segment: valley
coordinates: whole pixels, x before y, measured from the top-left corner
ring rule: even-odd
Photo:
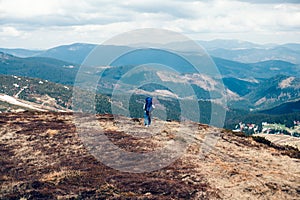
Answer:
[[[300,0],[186,0],[138,0],[116,1],[100,0],[74,1],[0,0],[0,200],[224,200],[300,200]]]
[[[143,55],[158,55],[157,59],[161,59],[160,55],[152,49],[146,51],[136,52],[139,58],[133,62],[129,54],[126,59],[121,58],[112,63],[114,66],[99,67],[95,68],[96,74],[90,74],[87,70],[83,76],[85,80],[94,79],[100,76],[96,91],[96,103],[96,113],[111,113],[113,107],[123,102],[111,101],[113,93],[117,87],[119,93],[133,93],[129,105],[130,117],[142,117],[142,112],[138,109],[142,106],[143,98],[148,95],[156,96],[158,105],[157,116],[163,119],[180,120],[180,114],[181,110],[178,106],[178,101],[187,101],[191,98],[196,98],[200,111],[199,122],[209,124],[212,107],[222,107],[227,111],[224,127],[231,129],[240,122],[260,124],[265,121],[272,123],[287,123],[288,127],[293,120],[299,120],[299,105],[300,91],[299,64],[291,63],[286,61],[272,60],[249,63],[243,63],[216,57],[211,57],[223,77],[212,77],[206,73],[200,74],[179,67],[187,65],[180,60],[170,62],[176,65],[177,73],[155,67],[143,68],[144,71],[130,72],[138,65],[144,62]],[[1,53],[0,60],[0,69],[2,85],[0,89],[2,96],[1,111],[24,109],[19,102],[12,105],[11,101],[29,101],[25,104],[34,104],[35,109],[56,110],[72,110],[72,93],[77,74],[84,57],[88,55],[96,45],[75,43],[77,44],[65,45],[39,52],[22,49],[0,49],[7,53]],[[230,50],[237,48],[238,44],[233,41],[226,43],[219,41],[213,41],[209,43],[200,43],[207,48],[208,52],[213,51],[218,47]],[[101,48],[108,51],[131,50],[133,47],[106,46]],[[154,83],[138,86],[141,81],[150,78]],[[248,48],[257,48],[257,45],[246,43],[240,43]],[[297,45],[285,45],[293,51],[298,51]],[[192,89],[193,93],[186,93],[186,84]],[[190,51],[186,56],[194,57]],[[93,96],[88,91],[86,96]],[[25,110],[33,108],[25,106]],[[4,95],[10,95],[5,100]],[[126,73],[126,79],[122,78]],[[116,96],[115,99],[123,99]],[[11,97],[10,102],[6,100]],[[184,44],[181,49],[184,51]]]
[[[174,58],[173,54],[163,53],[154,49],[149,49],[117,59],[110,66],[94,65],[88,66],[80,65],[84,58],[95,46],[90,44],[78,44],[66,45],[43,51],[11,50],[0,54],[0,165],[0,199],[189,199],[263,199],[267,198],[286,199],[297,199],[299,195],[299,153],[300,145],[298,132],[300,117],[300,89],[299,64],[286,61],[274,60],[245,63],[239,62],[250,58],[241,57],[230,60],[212,56],[213,63],[220,75],[212,75],[204,71],[200,73],[182,58]],[[146,129],[143,125],[143,103],[146,96],[154,96],[153,124]],[[145,60],[151,61],[153,54],[156,60],[164,59],[163,63],[173,65],[173,70],[162,66],[152,64],[142,65]],[[107,46],[101,47],[105,52],[131,50],[132,47]],[[141,156],[161,151],[162,155],[146,157],[147,161],[141,162]],[[163,168],[163,163],[177,154],[179,150],[181,155]],[[211,51],[217,54],[221,52],[211,43]],[[128,155],[140,155],[122,160],[124,152]],[[158,161],[162,162],[157,170],[152,169]],[[185,56],[195,59],[193,53],[189,52]],[[232,43],[231,49],[237,45]],[[107,139],[103,141],[103,133]]]

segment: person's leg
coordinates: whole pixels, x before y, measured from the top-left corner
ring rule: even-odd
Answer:
[[[151,123],[151,113],[149,111],[148,118],[148,125],[152,124]]]
[[[147,112],[144,112],[144,124],[146,127],[149,123],[148,118],[149,120]]]

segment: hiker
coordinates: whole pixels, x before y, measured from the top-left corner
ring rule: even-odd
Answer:
[[[151,113],[152,111],[155,107],[152,102],[152,98],[151,97],[147,97],[145,100],[145,103],[143,107],[144,111],[145,111],[144,116],[144,125],[147,127],[149,127],[151,123]]]

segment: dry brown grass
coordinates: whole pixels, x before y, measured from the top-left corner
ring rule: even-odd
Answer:
[[[55,184],[55,185],[59,184],[62,180],[73,178],[77,178],[82,176],[82,173],[80,171],[74,170],[62,170],[60,171],[55,171],[44,175],[40,180],[41,181],[46,182],[50,182]]]
[[[22,198],[35,199],[164,199],[293,199],[299,199],[299,159],[291,158],[285,155],[291,155],[293,149],[277,148],[260,143],[249,137],[238,136],[224,130],[189,122],[165,122],[156,119],[150,127],[146,129],[141,123],[142,119],[133,120],[123,117],[117,117],[114,121],[111,115],[98,115],[99,121],[92,121],[88,115],[82,121],[81,125],[75,127],[70,114],[62,113],[35,113],[3,114],[0,118],[4,128],[0,132],[0,199],[18,199]],[[107,166],[91,154],[79,136],[79,129],[88,136],[88,141],[97,146],[105,147],[106,141],[98,140],[98,130],[103,129],[106,136],[117,146],[128,152],[150,153],[165,147],[171,149],[178,147],[174,144],[187,145],[187,149],[179,159],[162,169],[147,173],[127,173],[119,171]],[[202,147],[206,142],[206,137],[215,134],[218,140],[209,152],[205,152]],[[114,158],[121,155],[112,150],[108,156]],[[139,169],[146,169],[148,162],[135,166]]]
[[[60,133],[59,132],[58,130],[49,129],[46,131],[46,135],[50,137],[52,137]]]

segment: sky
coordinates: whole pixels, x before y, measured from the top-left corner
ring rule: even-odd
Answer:
[[[114,36],[132,30],[144,28],[160,28],[178,32],[194,40],[235,39],[262,44],[271,43],[300,43],[300,0],[205,0],[201,1],[192,0],[81,0],[0,0],[0,47],[11,48],[45,49],[64,44],[69,44],[79,42],[100,44]]]

